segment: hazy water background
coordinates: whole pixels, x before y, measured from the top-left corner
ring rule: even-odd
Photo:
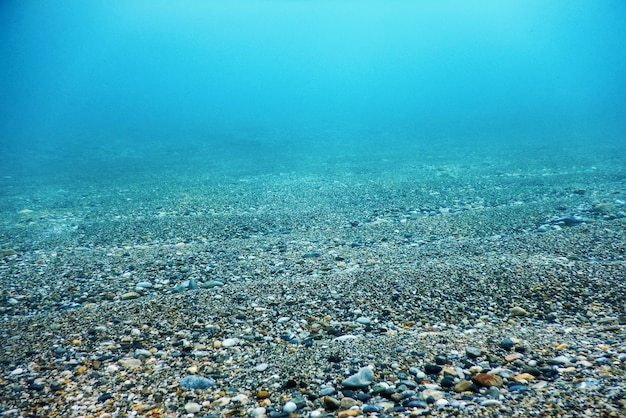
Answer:
[[[0,4],[0,113],[1,175],[11,177],[34,176],[96,179],[143,171],[165,174],[212,170],[262,174],[316,167],[316,162],[356,162],[380,158],[419,161],[425,151],[465,156],[469,165],[480,155],[535,159],[546,153],[565,158],[598,152],[599,160],[625,150],[626,122],[626,3],[620,0],[592,1],[281,1],[6,1]]]

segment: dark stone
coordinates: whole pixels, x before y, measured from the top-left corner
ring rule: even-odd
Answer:
[[[109,399],[113,398],[112,394],[108,393],[105,393],[101,395],[97,398],[97,402],[100,403],[102,403],[108,400]]]
[[[500,343],[500,347],[505,349],[508,350],[512,349],[514,346],[515,345],[513,341],[509,338],[504,338]]]
[[[438,374],[442,371],[442,367],[438,365],[434,364],[427,364],[424,366],[424,370],[426,374]]]
[[[449,376],[447,376],[443,378],[440,383],[440,386],[444,388],[449,388],[455,386],[455,383],[453,378]]]
[[[447,356],[443,355],[437,355],[435,358],[435,363],[438,365],[443,365],[448,364],[449,360],[448,360]]]

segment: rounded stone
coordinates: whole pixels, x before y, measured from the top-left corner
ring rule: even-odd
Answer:
[[[195,402],[188,402],[184,407],[188,414],[189,413],[197,413],[201,410],[202,406],[199,404]]]

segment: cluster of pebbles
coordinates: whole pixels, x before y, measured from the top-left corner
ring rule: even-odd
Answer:
[[[88,213],[87,205],[63,212],[22,209],[2,225],[0,320],[0,416],[155,417],[247,416],[251,417],[394,416],[626,416],[626,222],[623,190],[604,177],[601,189],[587,172],[566,177],[576,187],[561,187],[562,176],[542,176],[547,185],[521,175],[476,175],[483,182],[508,186],[476,191],[480,184],[457,180],[452,169],[435,173],[428,184],[417,187],[403,175],[398,178],[328,180],[278,177],[227,185],[204,198],[195,196],[171,198],[171,206],[150,207],[149,198],[138,208],[125,198],[109,209],[95,205],[98,214]]]

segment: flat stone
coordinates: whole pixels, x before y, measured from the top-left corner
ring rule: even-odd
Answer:
[[[357,373],[349,377],[342,382],[342,386],[349,388],[361,388],[366,387],[372,383],[374,378],[374,374],[371,368],[367,367],[362,367]]]
[[[129,292],[128,292],[121,295],[121,300],[130,300],[135,299],[140,297],[142,296],[138,293],[133,291]]]
[[[512,308],[511,308],[509,312],[511,316],[530,316],[530,313],[521,307],[517,306]]]
[[[483,387],[501,387],[503,384],[503,379],[499,376],[495,374],[483,373],[478,373],[471,377],[472,381],[478,386]]]
[[[238,344],[238,340],[234,338],[227,338],[221,342],[221,346],[225,348],[229,348],[234,346]]]
[[[143,362],[139,359],[131,358],[127,358],[125,359],[121,359],[117,362],[122,368],[127,369],[132,369],[141,367],[142,363]]]

